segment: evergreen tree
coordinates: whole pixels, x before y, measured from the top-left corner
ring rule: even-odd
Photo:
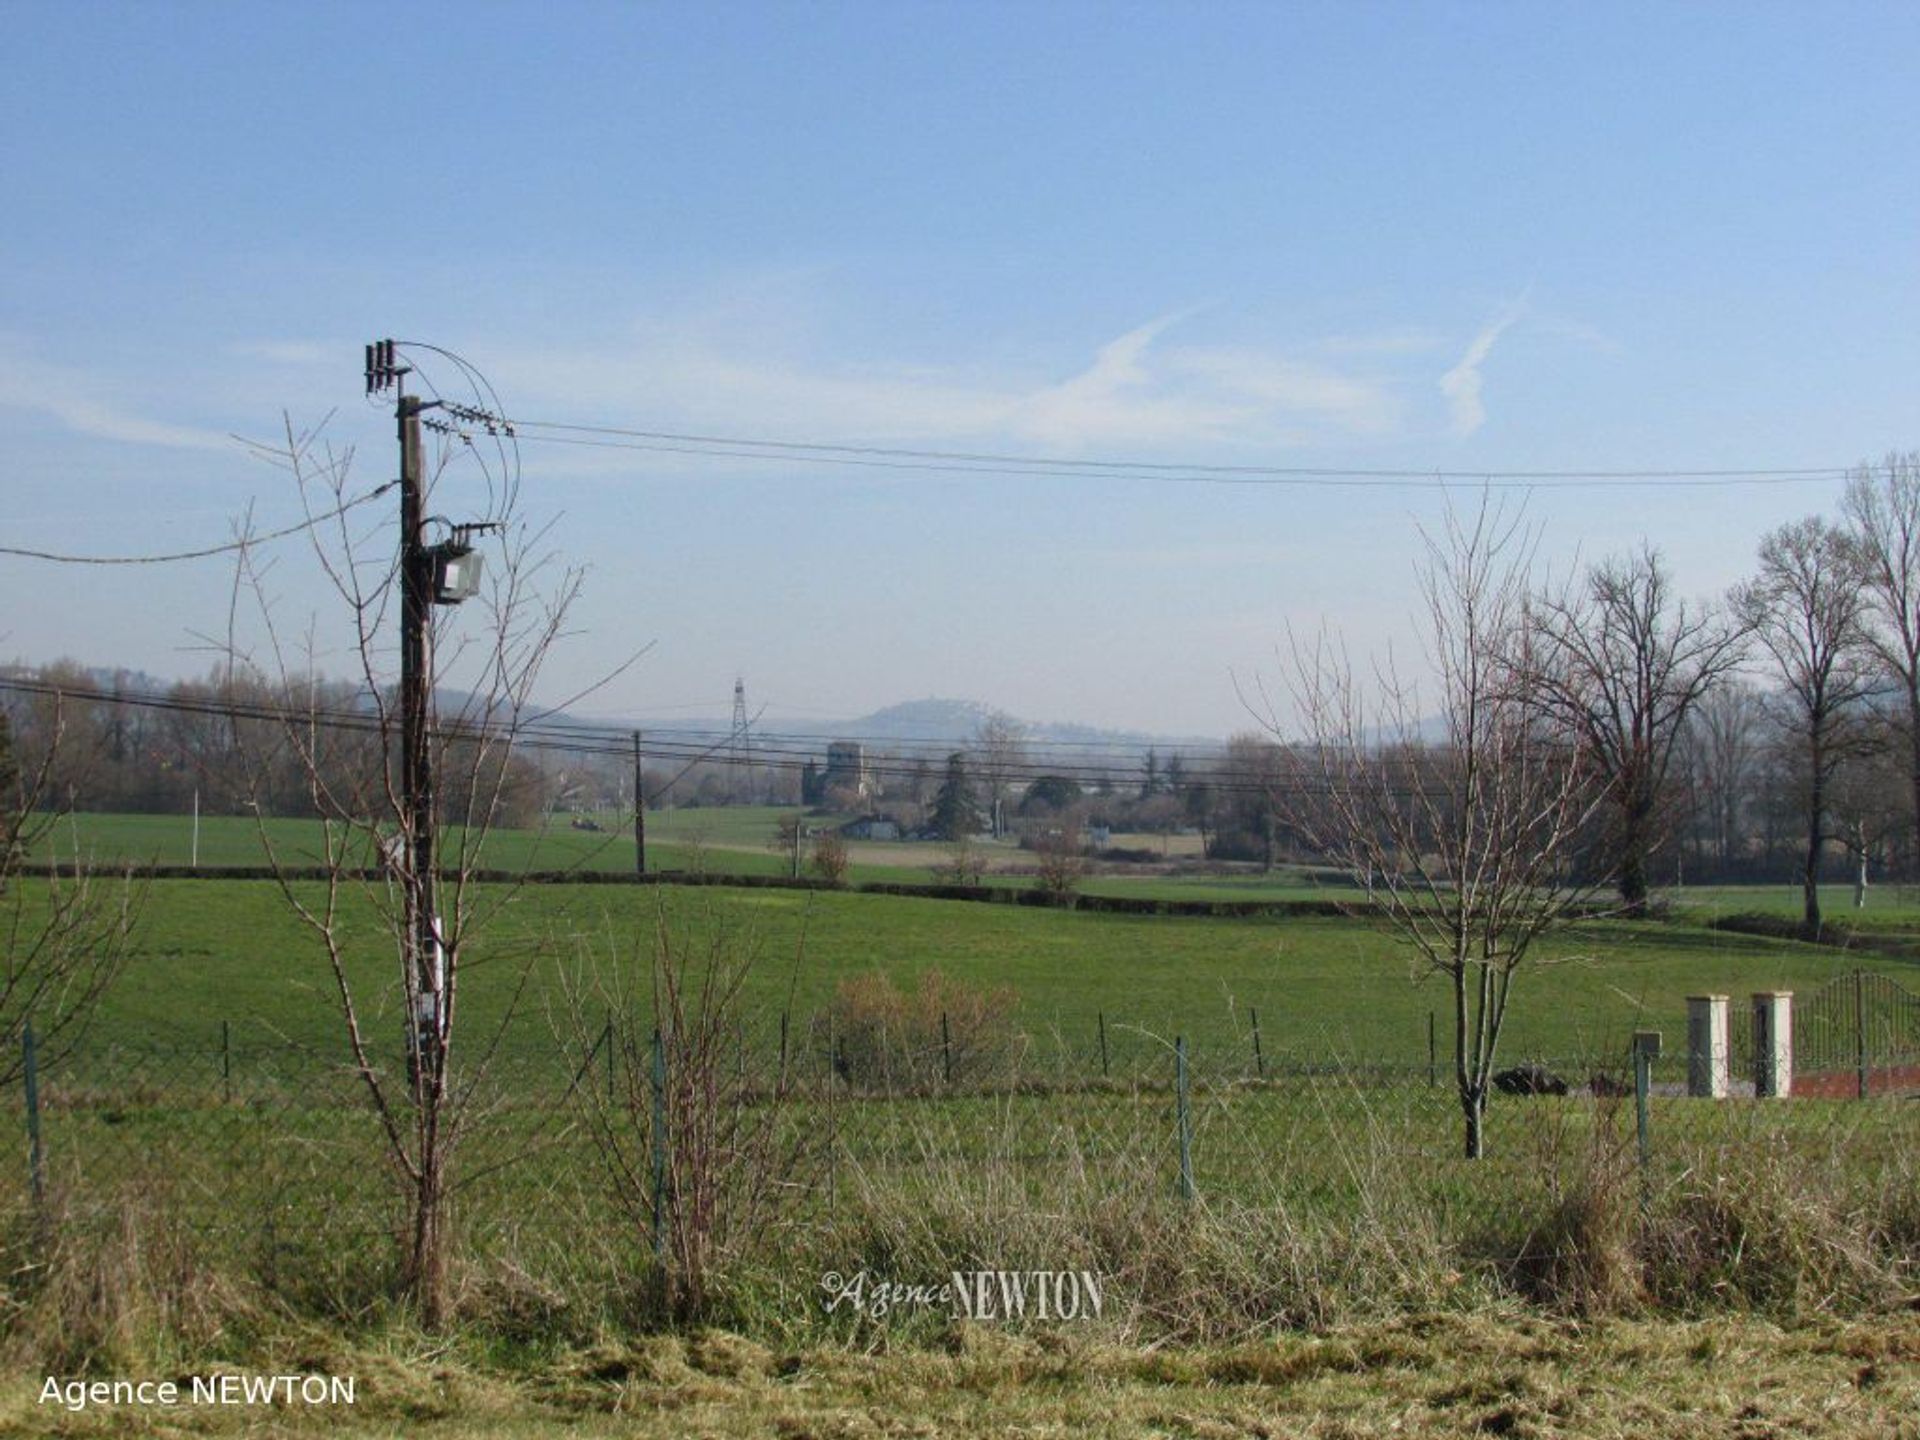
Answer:
[[[1143,781],[1140,791],[1140,798],[1149,799],[1161,789],[1159,763],[1156,751],[1151,747],[1147,750],[1143,770]]]
[[[948,757],[945,776],[934,799],[931,821],[932,827],[943,839],[955,840],[977,833],[981,825],[980,811],[967,770],[964,752],[955,751]]]

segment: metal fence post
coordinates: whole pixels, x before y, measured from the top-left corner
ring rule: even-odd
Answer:
[[[1257,1076],[1264,1079],[1264,1059],[1261,1033],[1256,1009],[1250,1006],[1249,1010],[1252,1030],[1252,1040]]]
[[[23,1071],[29,1147],[30,1181],[35,1212],[43,1223],[45,1216],[45,1170],[41,1134],[36,1037],[30,1019],[24,1026],[22,1039],[23,1053]]]
[[[1854,1015],[1856,1035],[1857,1091],[1858,1099],[1868,1099],[1870,1091],[1869,1062],[1869,1048],[1866,1023],[1864,985],[1865,973],[1857,967],[1853,973],[1854,989]]]
[[[1661,1051],[1661,1037],[1658,1031],[1642,1031],[1635,1034],[1633,1042],[1634,1079],[1636,1104],[1637,1145],[1641,1180],[1643,1212],[1651,1207],[1652,1183],[1650,1129],[1650,1096],[1652,1061]]]
[[[664,1276],[666,1234],[664,1225],[667,1185],[667,1147],[666,1058],[661,1031],[656,1027],[651,1035],[653,1104],[652,1109],[652,1238],[656,1262],[662,1266]]]
[[[1183,1201],[1193,1201],[1195,1194],[1191,1148],[1191,1124],[1187,1054],[1183,1035],[1176,1038],[1176,1103],[1179,1156],[1180,1193]]]

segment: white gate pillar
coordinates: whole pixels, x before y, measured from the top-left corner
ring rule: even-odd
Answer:
[[[1728,995],[1688,996],[1688,1092],[1689,1096],[1722,1099],[1728,1097],[1730,1085],[1730,1032]]]
[[[1793,1073],[1792,991],[1756,992],[1752,996],[1752,1029],[1756,1096],[1762,1098],[1786,1098],[1792,1094]]]

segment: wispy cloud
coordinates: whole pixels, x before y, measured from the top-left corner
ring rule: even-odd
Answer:
[[[1215,387],[1177,385],[1164,360],[1151,354],[1156,340],[1182,317],[1169,315],[1133,329],[1100,348],[1090,366],[1063,382],[1040,388],[1019,398],[1011,426],[1021,438],[1056,450],[1077,451],[1096,445],[1128,446],[1217,440],[1246,422],[1246,407]]]
[[[1278,349],[1173,345],[1171,335],[1196,312],[1184,310],[1147,321],[1098,346],[1085,366],[1060,380],[1014,368],[851,363],[818,357],[807,336],[783,333],[778,325],[757,336],[742,336],[736,323],[654,326],[625,344],[589,354],[535,354],[523,346],[498,347],[513,358],[495,378],[519,409],[632,415],[640,405],[665,428],[695,428],[748,436],[1015,445],[1064,455],[1161,449],[1195,452],[1223,446],[1282,446],[1380,435],[1397,424],[1406,382]]]
[[[1483,394],[1482,367],[1491,355],[1498,340],[1523,313],[1529,296],[1524,292],[1519,298],[1505,306],[1476,333],[1457,363],[1440,377],[1438,386],[1449,407],[1452,433],[1459,438],[1471,436],[1485,424],[1486,416]]]
[[[233,440],[216,432],[150,418],[120,407],[107,396],[105,384],[84,372],[23,357],[11,344],[0,348],[0,405],[40,413],[81,434],[121,442],[175,448],[232,451]]]

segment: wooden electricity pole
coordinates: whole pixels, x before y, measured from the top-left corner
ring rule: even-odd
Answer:
[[[438,1095],[444,1067],[448,959],[444,953],[436,906],[436,813],[432,751],[434,555],[425,538],[427,524],[421,415],[436,404],[405,393],[404,376],[410,369],[396,361],[394,341],[382,340],[366,346],[366,383],[368,396],[394,389],[399,450],[401,626],[400,666],[402,855],[396,857],[403,872],[403,958],[413,1010],[407,1019],[409,1072],[418,1102]]]
[[[411,942],[411,970],[416,978],[413,1050],[421,1091],[433,1088],[441,1071],[445,1033],[445,964],[435,902],[436,818],[431,730],[433,691],[432,630],[432,558],[427,545],[421,426],[422,400],[405,394],[403,382],[397,405],[400,452],[402,620],[401,673],[402,741],[402,790],[411,852],[406,887],[406,930]]]

